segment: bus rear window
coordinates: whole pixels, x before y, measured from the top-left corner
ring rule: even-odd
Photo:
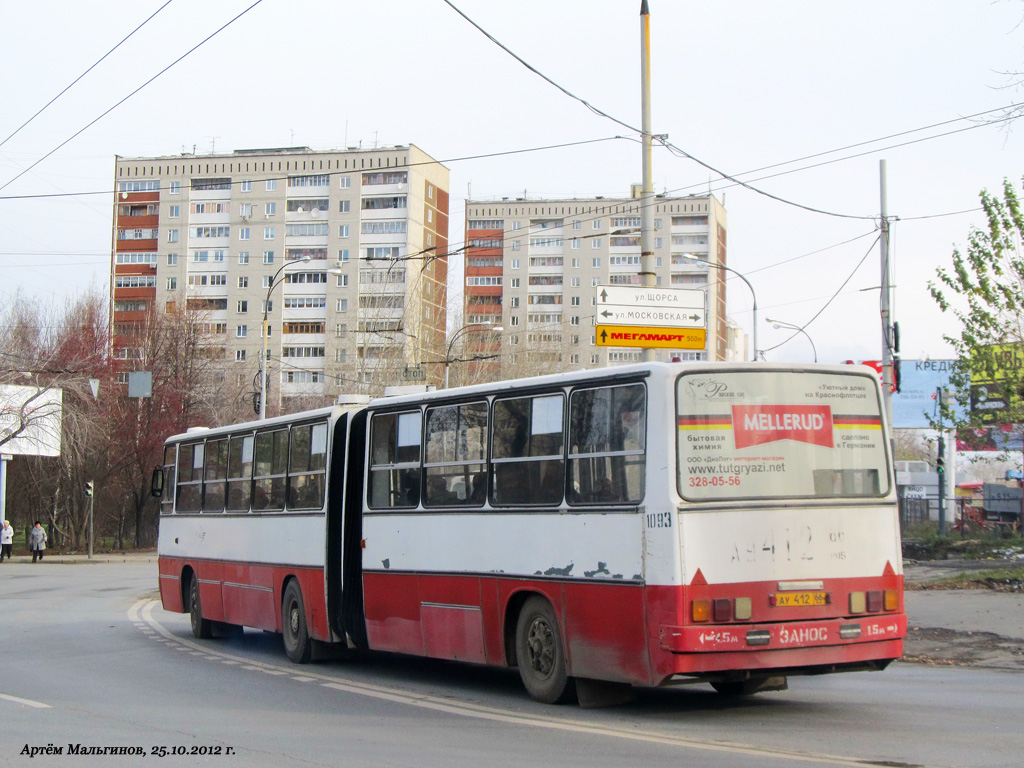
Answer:
[[[863,374],[769,371],[735,371],[731,372],[682,374],[678,379],[676,394],[678,491],[683,498],[693,501],[734,499],[876,497],[889,493],[889,458],[882,424],[879,391],[874,379]]]

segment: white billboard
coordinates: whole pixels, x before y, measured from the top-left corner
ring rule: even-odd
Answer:
[[[61,451],[62,390],[57,389],[7,385],[0,385],[0,453],[19,455],[59,456]]]

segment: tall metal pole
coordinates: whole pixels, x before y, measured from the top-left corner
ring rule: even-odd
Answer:
[[[640,269],[641,285],[653,288],[656,284],[656,277],[653,268],[653,231],[654,195],[652,175],[652,143],[651,120],[650,71],[650,17],[647,0],[641,0],[640,18],[641,22],[641,57],[642,161],[641,224],[641,258]],[[654,350],[650,348],[643,348],[643,361],[654,361]]]
[[[93,486],[93,491],[89,498],[90,503],[89,518],[88,545],[88,559],[92,559],[94,550],[94,510],[95,488],[95,483]]]
[[[892,326],[890,314],[890,295],[889,226],[887,210],[886,159],[880,159],[880,197],[881,231],[880,239],[881,287],[880,308],[882,332],[882,372],[883,400],[887,422],[891,425],[892,415],[892,392],[894,379],[893,370],[892,335]]]

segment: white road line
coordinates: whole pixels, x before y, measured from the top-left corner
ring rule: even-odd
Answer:
[[[0,694],[0,699],[10,701],[25,706],[36,708],[53,708],[47,704],[26,699],[5,694]]]
[[[776,758],[808,763],[862,768],[885,763],[877,759],[792,751],[722,741],[708,742],[651,731],[628,729],[580,720],[544,718],[476,704],[455,702],[442,697],[411,693],[400,689],[350,681],[339,681],[337,676],[309,673],[303,680],[319,681],[322,687],[464,717],[556,730],[705,751],[729,753],[764,758]],[[227,664],[243,664],[243,669],[275,673],[292,673],[295,668],[248,660],[237,660],[223,651],[211,650],[192,641],[174,635],[153,618],[152,612],[159,602],[152,600],[141,609],[142,618],[161,635],[184,646],[202,650],[221,659]]]

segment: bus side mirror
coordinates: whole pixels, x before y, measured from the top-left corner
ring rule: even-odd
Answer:
[[[164,470],[160,467],[156,467],[153,472],[151,482],[151,496],[159,498],[163,495],[164,483]]]

